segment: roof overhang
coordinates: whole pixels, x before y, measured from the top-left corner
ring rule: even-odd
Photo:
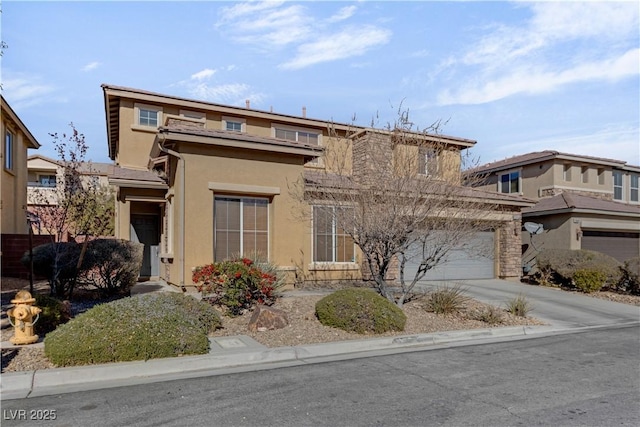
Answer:
[[[38,149],[41,145],[35,138],[26,126],[19,117],[13,110],[5,99],[2,95],[0,95],[1,103],[2,114],[8,116],[16,125],[25,136],[28,143],[28,148],[34,149]]]

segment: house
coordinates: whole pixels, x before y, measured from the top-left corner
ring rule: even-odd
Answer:
[[[309,118],[303,108],[301,117],[252,109],[248,101],[245,109],[106,84],[103,87],[109,154],[116,167],[108,182],[117,189],[115,233],[117,237],[141,242],[146,245],[142,276],[157,277],[179,286],[191,286],[191,272],[194,267],[240,254],[262,253],[285,273],[290,283],[297,280],[334,280],[363,278],[362,256],[334,223],[319,220],[322,210],[314,208],[312,199],[303,206],[292,194],[291,186],[301,180],[308,183],[320,172],[332,171],[339,163],[357,174],[368,144],[378,139],[391,139],[393,135],[384,131]],[[520,209],[533,205],[520,196],[505,195],[468,189],[476,199],[485,199],[500,206],[491,216],[500,224],[485,233],[492,251],[482,265],[489,277],[520,278]],[[416,166],[423,176],[433,169],[444,175],[459,175],[461,150],[474,145],[476,141],[441,135],[425,137],[424,147],[415,147],[424,161]],[[480,269],[451,267],[441,274],[450,279],[462,270],[474,275]],[[437,142],[448,147],[436,156],[427,147]],[[335,135],[351,135],[348,143]]]
[[[36,154],[28,157],[27,162],[28,179],[27,184],[27,206],[32,219],[32,227],[35,234],[46,234],[51,235],[60,240],[67,241],[69,237],[66,231],[58,229],[58,220],[47,220],[44,216],[55,216],[55,211],[60,199],[69,189],[70,184],[65,179],[65,165],[59,160],[52,159],[44,155]],[[90,187],[109,191],[109,182],[108,177],[114,173],[115,166],[109,163],[83,162],[77,166],[80,184],[86,188]]]
[[[4,97],[0,95],[1,119],[1,133],[4,139],[4,143],[2,147],[2,171],[0,180],[1,194],[0,210],[1,214],[0,231],[2,238],[2,275],[15,275],[20,267],[18,260],[23,253],[28,244],[27,201],[27,170],[26,166],[28,149],[38,149],[40,145],[33,135],[10,106]]]
[[[518,194],[538,202],[534,206],[523,209],[523,221],[543,225],[544,233],[537,235],[524,234],[524,262],[528,267],[532,264],[536,251],[542,248],[583,249],[598,251],[609,255],[621,261],[640,256],[640,212],[639,187],[640,167],[628,164],[624,161],[565,153],[548,150],[529,153],[490,163],[477,168],[473,172],[485,176],[481,188],[503,194]]]

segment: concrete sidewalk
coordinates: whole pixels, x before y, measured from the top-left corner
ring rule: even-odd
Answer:
[[[640,325],[640,308],[553,290],[498,280],[466,282],[467,294],[482,301],[500,305],[512,295],[526,294],[535,306],[532,315],[548,322],[551,326],[532,326],[504,327],[366,339],[278,348],[268,348],[247,336],[217,337],[210,339],[210,351],[208,355],[182,357],[22,372],[2,373],[0,384],[2,400],[15,399],[181,379],[276,368],[405,352],[546,336],[553,334],[570,333],[596,328],[619,327],[631,325]],[[423,283],[421,287],[434,287],[437,283]],[[155,284],[149,284],[148,289],[158,290]]]

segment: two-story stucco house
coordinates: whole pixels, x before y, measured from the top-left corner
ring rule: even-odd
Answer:
[[[347,144],[333,135],[344,135],[355,126],[308,118],[303,110],[301,117],[251,109],[248,101],[245,109],[110,85],[103,85],[109,153],[117,166],[108,181],[117,188],[116,237],[144,242],[146,250],[142,276],[157,276],[177,286],[191,286],[191,272],[194,267],[242,253],[261,252],[286,273],[289,281],[304,280],[358,279],[362,277],[362,257],[353,243],[342,234],[338,226],[320,217],[323,211],[314,208],[312,199],[302,208],[310,219],[301,219],[299,199],[292,196],[291,186],[302,179],[306,182],[319,172],[332,169],[337,162],[351,166],[354,156],[362,155],[351,147],[357,143],[363,148],[371,138],[392,138],[389,134],[377,129],[360,128]],[[492,217],[499,223],[483,236],[494,249],[484,262],[483,273],[477,266],[467,269],[451,267],[443,273],[447,279],[464,269],[468,274],[483,274],[491,277],[520,278],[520,209],[533,205],[522,197],[472,190],[476,199],[489,200],[499,207]],[[460,151],[476,143],[467,139],[439,135],[425,138],[424,145],[437,141],[447,147],[436,160],[427,150],[421,168],[423,175],[430,168],[437,167],[445,176],[448,169],[460,175]]]
[[[545,232],[534,236],[533,245],[538,247],[593,250],[607,254],[621,261],[640,256],[640,212],[639,189],[640,166],[629,165],[623,161],[557,152],[551,150],[524,154],[484,165],[473,171],[485,176],[482,188],[500,193],[522,195],[527,198],[537,200],[536,206],[523,209],[523,221],[542,224]],[[525,264],[531,261],[535,255],[529,247],[524,259]],[[525,245],[529,245],[528,233],[524,233]]]

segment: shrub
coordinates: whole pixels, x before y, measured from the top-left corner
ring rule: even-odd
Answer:
[[[601,290],[607,278],[604,272],[597,270],[584,269],[576,271],[573,275],[573,282],[574,286],[583,292],[588,293],[596,292]]]
[[[209,348],[208,333],[221,325],[219,315],[213,307],[183,294],[168,292],[129,297],[99,305],[78,316],[49,334],[45,339],[45,353],[51,362],[59,366],[64,366],[139,360],[194,354],[206,354]]]
[[[34,326],[35,333],[41,336],[46,334],[56,329],[58,326],[68,322],[71,318],[71,314],[70,305],[66,305],[61,301],[55,298],[45,295],[37,294],[34,297],[36,300],[34,305],[42,309],[42,311],[39,316],[38,321]]]
[[[493,325],[499,324],[503,322],[503,313],[501,309],[497,307],[493,306],[488,306],[476,312],[473,317],[476,320],[484,322]]]
[[[197,288],[202,293],[203,299],[213,304],[226,307],[230,315],[235,316],[257,304],[271,305],[275,302],[277,289],[282,286],[281,280],[275,272],[275,266],[268,263],[256,263],[248,258],[241,258],[207,265],[195,268],[192,277],[193,282],[198,284]]]
[[[84,282],[97,288],[103,297],[117,295],[128,294],[132,286],[136,283],[142,265],[144,244],[117,239],[96,239],[88,243],[85,258],[86,270],[81,273]]]
[[[81,250],[81,246],[74,242],[59,242],[36,246],[33,250],[33,270],[35,275],[45,277],[49,283],[52,295],[60,297],[68,297],[72,291],[78,274],[77,265]],[[26,252],[21,259],[21,263],[28,269],[30,259],[29,252]]]
[[[540,271],[549,273],[553,280],[559,284],[565,286],[575,286],[574,281],[574,276],[577,271],[584,270],[588,270],[601,272],[605,277],[604,285],[608,286],[612,286],[616,284],[620,281],[621,275],[620,267],[621,263],[609,256],[598,252],[582,250],[547,249],[541,251],[537,257],[537,265]]]
[[[621,269],[622,276],[620,281],[617,285],[615,289],[621,292],[628,293],[636,295],[640,295],[640,257],[636,257],[625,261]]]
[[[507,312],[520,317],[527,317],[528,313],[534,310],[532,306],[525,296],[520,295],[506,302],[506,308]]]
[[[337,291],[323,298],[316,303],[316,316],[323,325],[339,328],[351,332],[362,333],[383,333],[389,331],[403,331],[406,321],[406,315],[399,307],[370,289],[358,288],[352,288]]]
[[[430,293],[427,300],[427,310],[431,311],[437,314],[447,314],[456,312],[462,310],[469,298],[464,295],[465,289],[460,285],[458,284],[452,287],[445,286]]]

